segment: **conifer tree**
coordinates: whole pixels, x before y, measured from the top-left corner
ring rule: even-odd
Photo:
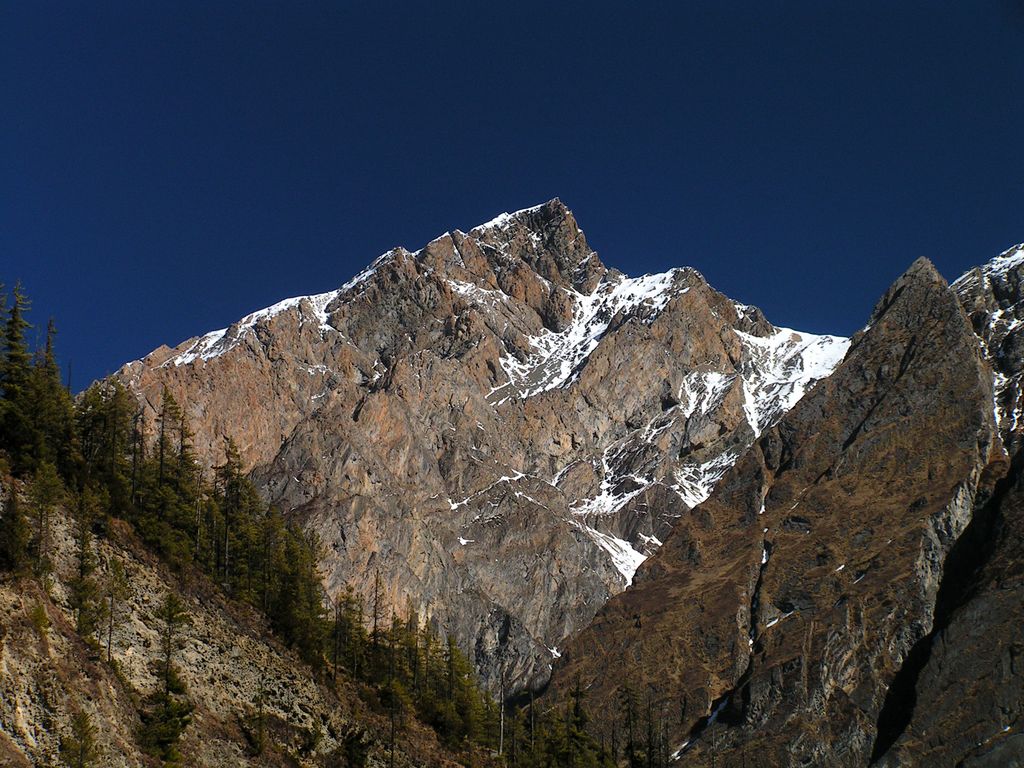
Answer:
[[[102,624],[106,609],[100,586],[93,575],[96,569],[96,559],[93,548],[92,525],[98,513],[98,502],[94,493],[87,489],[79,495],[78,512],[76,526],[77,551],[79,567],[78,572],[71,583],[71,604],[76,614],[76,627],[79,635],[95,643],[94,635]]]
[[[173,664],[174,654],[178,647],[180,631],[185,624],[189,622],[188,614],[184,603],[175,592],[169,590],[158,611],[158,617],[162,624],[160,639],[161,651],[161,672],[164,694],[180,693],[181,685]]]
[[[31,540],[31,532],[29,524],[21,509],[17,494],[12,487],[8,493],[8,497],[0,519],[0,571],[19,573],[25,570],[29,563],[29,548]]]
[[[192,705],[185,696],[186,689],[175,668],[173,661],[179,643],[181,630],[189,621],[185,604],[174,591],[167,593],[156,614],[162,625],[160,637],[162,689],[152,696],[141,713],[142,728],[140,734],[140,740],[147,751],[159,757],[168,765],[178,765],[181,757],[177,749],[178,739],[191,720]]]
[[[34,461],[46,460],[54,464],[62,476],[69,481],[76,477],[80,469],[80,460],[75,431],[73,402],[70,395],[61,382],[60,373],[54,354],[55,325],[52,320],[48,323],[45,347],[31,371],[27,384],[27,406],[31,409],[32,433],[35,442],[31,449]]]
[[[93,384],[81,397],[76,410],[76,430],[85,474],[89,481],[105,489],[110,514],[126,518],[132,515],[132,467],[129,454],[137,458],[132,422],[135,405],[122,384],[116,381]]]
[[[50,518],[54,507],[63,499],[64,488],[53,464],[43,461],[37,468],[31,484],[30,497],[36,518],[36,568],[39,573],[49,572]]]
[[[107,619],[106,655],[108,664],[112,661],[112,652],[113,632],[120,619],[120,605],[130,596],[130,586],[123,566],[119,559],[112,559],[109,565],[109,569],[104,591],[104,596],[107,602],[106,609]]]
[[[19,282],[15,287],[13,304],[8,311],[3,331],[3,347],[0,359],[0,385],[2,389],[0,400],[0,446],[8,451],[12,459],[12,467],[16,473],[25,473],[35,467],[32,449],[36,442],[29,404],[29,384],[31,372],[31,358],[25,339],[25,332],[30,327],[25,317],[29,304]]]
[[[69,768],[89,768],[97,764],[102,754],[97,741],[97,732],[90,716],[82,711],[78,711],[72,717],[70,734],[62,738],[60,742],[60,754],[62,762]]]
[[[281,558],[277,561],[280,568],[276,598],[273,602],[270,617],[274,626],[290,644],[297,648],[304,659],[315,668],[321,664],[326,633],[322,589],[317,569],[319,558],[319,545],[314,537],[307,537],[296,527],[288,527]]]

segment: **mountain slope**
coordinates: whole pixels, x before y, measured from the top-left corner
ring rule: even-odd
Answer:
[[[991,498],[975,510],[972,520],[948,557],[942,587],[937,597],[935,622],[929,634],[916,643],[887,695],[874,750],[879,765],[890,766],[944,762],[952,755],[962,756],[961,766],[1024,765],[1024,738],[1020,734],[1024,709],[1024,681],[1018,660],[1024,653],[1019,630],[1024,609],[1024,494],[1021,405],[1024,314],[1024,246],[1017,245],[952,283],[981,343],[981,347],[993,370],[995,413],[1004,443],[1013,459],[1010,473],[998,483]]]
[[[931,629],[947,554],[971,520],[976,496],[984,499],[1006,466],[994,418],[991,374],[957,298],[930,264],[921,259],[881,298],[866,330],[855,337],[843,363],[758,441],[724,477],[708,500],[679,522],[661,550],[640,568],[634,586],[611,600],[568,646],[556,670],[552,696],[581,684],[608,729],[627,690],[657,711],[677,753],[696,766],[753,754],[773,765],[863,765],[870,759],[887,690],[912,648]]]
[[[325,581],[332,594],[351,583],[369,600],[377,572],[389,603],[401,611],[410,601],[458,638],[495,689],[502,673],[515,684],[543,681],[562,641],[585,625],[608,597],[621,591],[681,515],[701,501],[759,433],[765,432],[844,356],[848,340],[775,328],[754,308],[731,302],[689,268],[633,279],[605,267],[565,206],[557,200],[495,219],[468,232],[448,232],[417,251],[391,250],[335,292],[287,300],[232,325],[125,366],[117,375],[137,394],[151,426],[164,386],[186,407],[201,455],[209,464],[219,462],[223,436],[232,436],[265,495],[319,534],[326,546]]]
[[[946,579],[938,597],[935,627],[912,649],[909,660],[887,695],[887,717],[880,718],[880,736],[888,736],[875,744],[879,765],[944,764],[952,756],[962,757],[959,766],[998,766],[1024,765],[1024,671],[1019,660],[1024,656],[1024,641],[1020,630],[1024,604],[1024,476],[1021,464],[1024,455],[1018,453],[1013,470],[997,487],[994,496],[978,512],[950,555]]]
[[[162,665],[160,605],[167,593],[181,593],[189,619],[175,648],[173,664],[195,709],[178,745],[186,765],[231,768],[239,766],[349,766],[353,755],[364,754],[372,765],[386,765],[390,758],[387,718],[365,703],[357,684],[340,676],[338,684],[320,677],[272,637],[265,619],[244,604],[228,600],[219,589],[197,573],[175,573],[138,540],[124,521],[116,521],[106,537],[96,542],[99,582],[107,578],[113,562],[121,563],[130,583],[112,626],[112,665],[105,662],[103,649],[90,645],[75,631],[74,582],[79,570],[74,522],[63,510],[52,514],[49,532],[54,569],[45,588],[34,577],[0,579],[0,766],[20,767],[65,764],[59,755],[61,740],[71,734],[72,717],[78,712],[90,716],[99,753],[92,765],[127,767],[157,766],[162,762],[140,750],[140,708],[148,695],[160,690]],[[441,747],[432,731],[411,717],[404,720],[395,757],[398,765],[455,766],[457,756]],[[261,754],[254,747],[256,713],[261,715],[266,736]]]

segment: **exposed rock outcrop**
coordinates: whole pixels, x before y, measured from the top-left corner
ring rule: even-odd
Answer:
[[[1024,454],[1022,446],[1022,356],[1024,340],[1024,246],[1016,246],[952,283],[981,341],[981,347],[993,370],[996,415],[1003,441],[1013,457],[1013,470],[999,482],[992,497],[974,512],[971,522],[947,558],[931,631],[915,644],[887,694],[873,751],[877,765],[892,766],[954,763],[965,766],[1024,766],[1024,738],[1021,734],[1024,699],[1022,620],[1024,616]]]
[[[932,631],[916,644],[887,695],[874,752],[879,766],[958,764],[964,766],[1024,766],[1024,635],[1021,630],[1024,602],[1024,456],[1018,453],[1012,472],[1000,482],[989,502],[979,509],[948,558]]]
[[[962,275],[952,286],[956,291],[981,342],[983,350],[994,371],[995,404],[1005,445],[1012,454],[1020,449],[1024,432],[1024,338],[1024,243],[1010,249],[985,264]]]

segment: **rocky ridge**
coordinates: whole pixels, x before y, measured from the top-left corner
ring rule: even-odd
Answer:
[[[220,460],[223,437],[232,436],[265,495],[319,534],[326,546],[325,583],[332,594],[351,583],[368,598],[377,572],[396,611],[412,603],[454,634],[495,689],[502,674],[514,684],[541,684],[565,639],[584,627],[604,602],[629,584],[637,567],[665,538],[677,519],[706,498],[719,477],[845,355],[848,340],[775,328],[757,309],[728,300],[690,268],[631,279],[604,265],[565,206],[556,200],[462,231],[449,232],[414,252],[394,248],[335,292],[287,300],[218,330],[126,365],[117,375],[138,397],[150,425],[164,386],[186,407],[200,453],[210,465]]]

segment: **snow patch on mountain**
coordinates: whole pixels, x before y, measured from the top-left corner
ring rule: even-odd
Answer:
[[[575,302],[572,322],[561,332],[547,330],[528,339],[532,352],[522,361],[510,353],[500,357],[500,363],[510,381],[496,388],[488,395],[492,402],[501,402],[513,396],[524,398],[573,383],[581,365],[597,347],[614,317],[621,312],[629,313],[645,309],[647,321],[652,321],[675,295],[681,295],[690,289],[672,290],[676,277],[682,270],[674,269],[667,272],[633,278],[619,277],[601,282],[590,295],[572,292]]]
[[[627,587],[631,584],[637,570],[647,557],[633,548],[629,542],[622,539],[600,531],[579,520],[573,520],[572,524],[579,528],[599,547],[608,554],[614,566],[622,576]]]
[[[732,386],[735,376],[716,371],[692,371],[684,377],[677,396],[683,408],[682,414],[686,419],[694,415],[705,415],[718,407]]]
[[[776,328],[774,333],[766,337],[755,336],[741,331],[735,331],[743,346],[743,356],[740,367],[743,386],[745,416],[756,437],[776,423],[792,408],[815,382],[828,376],[843,359],[849,347],[850,340],[842,337],[801,333],[788,328]]]
[[[743,451],[736,449],[728,449],[705,462],[685,461],[673,472],[675,484],[670,486],[691,509],[704,502],[710,495],[718,481],[737,461]]]
[[[511,212],[505,212],[501,214],[489,221],[471,228],[470,232],[495,228],[503,229],[513,222],[523,214],[527,214],[535,212],[543,207],[547,203],[543,203],[538,205]]]
[[[254,329],[258,323],[263,322],[284,312],[295,310],[299,311],[301,321],[311,320],[316,321],[321,332],[336,330],[330,324],[326,307],[347,288],[320,294],[288,298],[268,307],[249,314],[230,327],[210,332],[197,339],[186,351],[165,362],[163,366],[179,366],[199,360],[209,360],[223,354],[236,346],[243,337]],[[355,285],[356,276],[348,285]]]
[[[497,290],[484,288],[475,284],[458,280],[453,278],[446,278],[447,283],[453,292],[468,300],[494,308],[507,302],[508,298],[506,294]]]
[[[223,353],[227,348],[222,342],[229,329],[225,328],[206,333],[183,353],[165,362],[162,367],[172,365],[176,366],[191,363],[198,359],[208,360]]]
[[[984,277],[992,278],[1002,276],[1017,266],[1024,264],[1024,243],[1013,246],[979,267],[975,270],[973,269],[960,276],[957,280],[953,282],[951,287],[958,291],[964,288],[972,281],[976,281],[978,272]]]
[[[393,249],[380,255],[369,265],[344,284],[335,292],[335,296],[348,294],[356,288],[369,280],[372,276],[376,274],[383,265],[393,260],[396,253],[403,249]]]
[[[661,480],[619,468],[638,442],[651,442],[681,419],[699,418],[716,410],[736,384],[737,375],[714,371],[692,371],[683,378],[677,394],[678,405],[608,448],[601,457],[599,492],[594,497],[578,500],[572,507],[573,514],[598,526],[601,518],[613,515],[656,483],[666,484],[691,509],[704,502],[711,494],[716,484],[735,463],[753,440],[780,420],[817,381],[828,376],[841,363],[849,346],[849,338],[801,333],[785,328],[776,328],[770,336],[761,337],[737,331],[743,349],[739,372],[745,418],[751,429],[751,437],[746,443],[732,446],[705,460],[683,459],[673,471],[671,479]],[[607,554],[629,585],[636,569],[649,554],[637,550],[632,544],[579,521],[575,521]]]

